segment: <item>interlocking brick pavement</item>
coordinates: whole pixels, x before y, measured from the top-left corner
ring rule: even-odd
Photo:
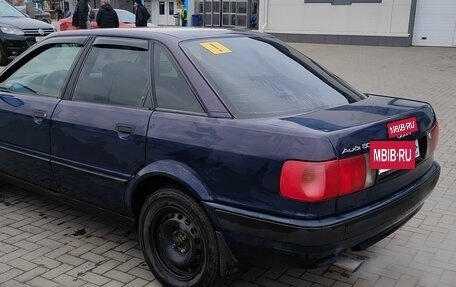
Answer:
[[[319,62],[364,92],[383,94],[428,101],[435,107],[440,125],[440,141],[436,158],[442,166],[441,179],[432,195],[428,198],[422,210],[408,223],[398,231],[365,251],[353,254],[366,260],[354,274],[333,266],[328,268],[310,270],[260,265],[246,268],[224,285],[228,287],[289,286],[317,287],[374,286],[456,286],[456,195],[454,191],[456,178],[456,72],[456,48],[437,48],[415,47],[402,48],[301,44],[291,44],[296,48]],[[37,286],[41,287],[64,286],[88,287],[93,286],[138,286],[157,287],[161,286],[147,268],[138,245],[136,232],[120,226],[108,219],[63,205],[16,187],[0,183],[0,286]]]

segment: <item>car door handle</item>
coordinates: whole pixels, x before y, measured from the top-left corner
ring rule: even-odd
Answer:
[[[46,111],[38,110],[33,110],[32,112],[32,116],[34,121],[36,124],[40,124],[42,123],[44,118],[46,118]]]
[[[125,140],[129,138],[130,136],[134,131],[134,126],[126,125],[122,124],[118,124],[117,126],[116,124],[116,128],[118,135],[119,138]]]

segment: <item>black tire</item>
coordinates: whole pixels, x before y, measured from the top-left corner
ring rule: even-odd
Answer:
[[[181,287],[212,287],[219,274],[219,256],[217,240],[212,225],[200,204],[191,197],[180,190],[172,187],[167,187],[159,190],[148,197],[141,210],[139,225],[139,240],[147,263],[157,279],[165,286]]]

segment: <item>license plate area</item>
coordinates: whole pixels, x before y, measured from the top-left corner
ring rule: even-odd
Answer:
[[[422,146],[424,145],[422,139],[424,138],[425,141],[425,137],[421,137],[423,138],[417,139],[415,141],[415,159],[416,163],[420,162],[423,158],[425,151]],[[378,176],[380,176],[382,177],[393,173],[399,170],[389,169],[379,169],[378,172]]]

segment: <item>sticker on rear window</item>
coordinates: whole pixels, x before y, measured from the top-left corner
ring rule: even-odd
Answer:
[[[199,44],[214,54],[223,54],[232,52],[232,51],[220,43],[218,42],[207,42]]]

